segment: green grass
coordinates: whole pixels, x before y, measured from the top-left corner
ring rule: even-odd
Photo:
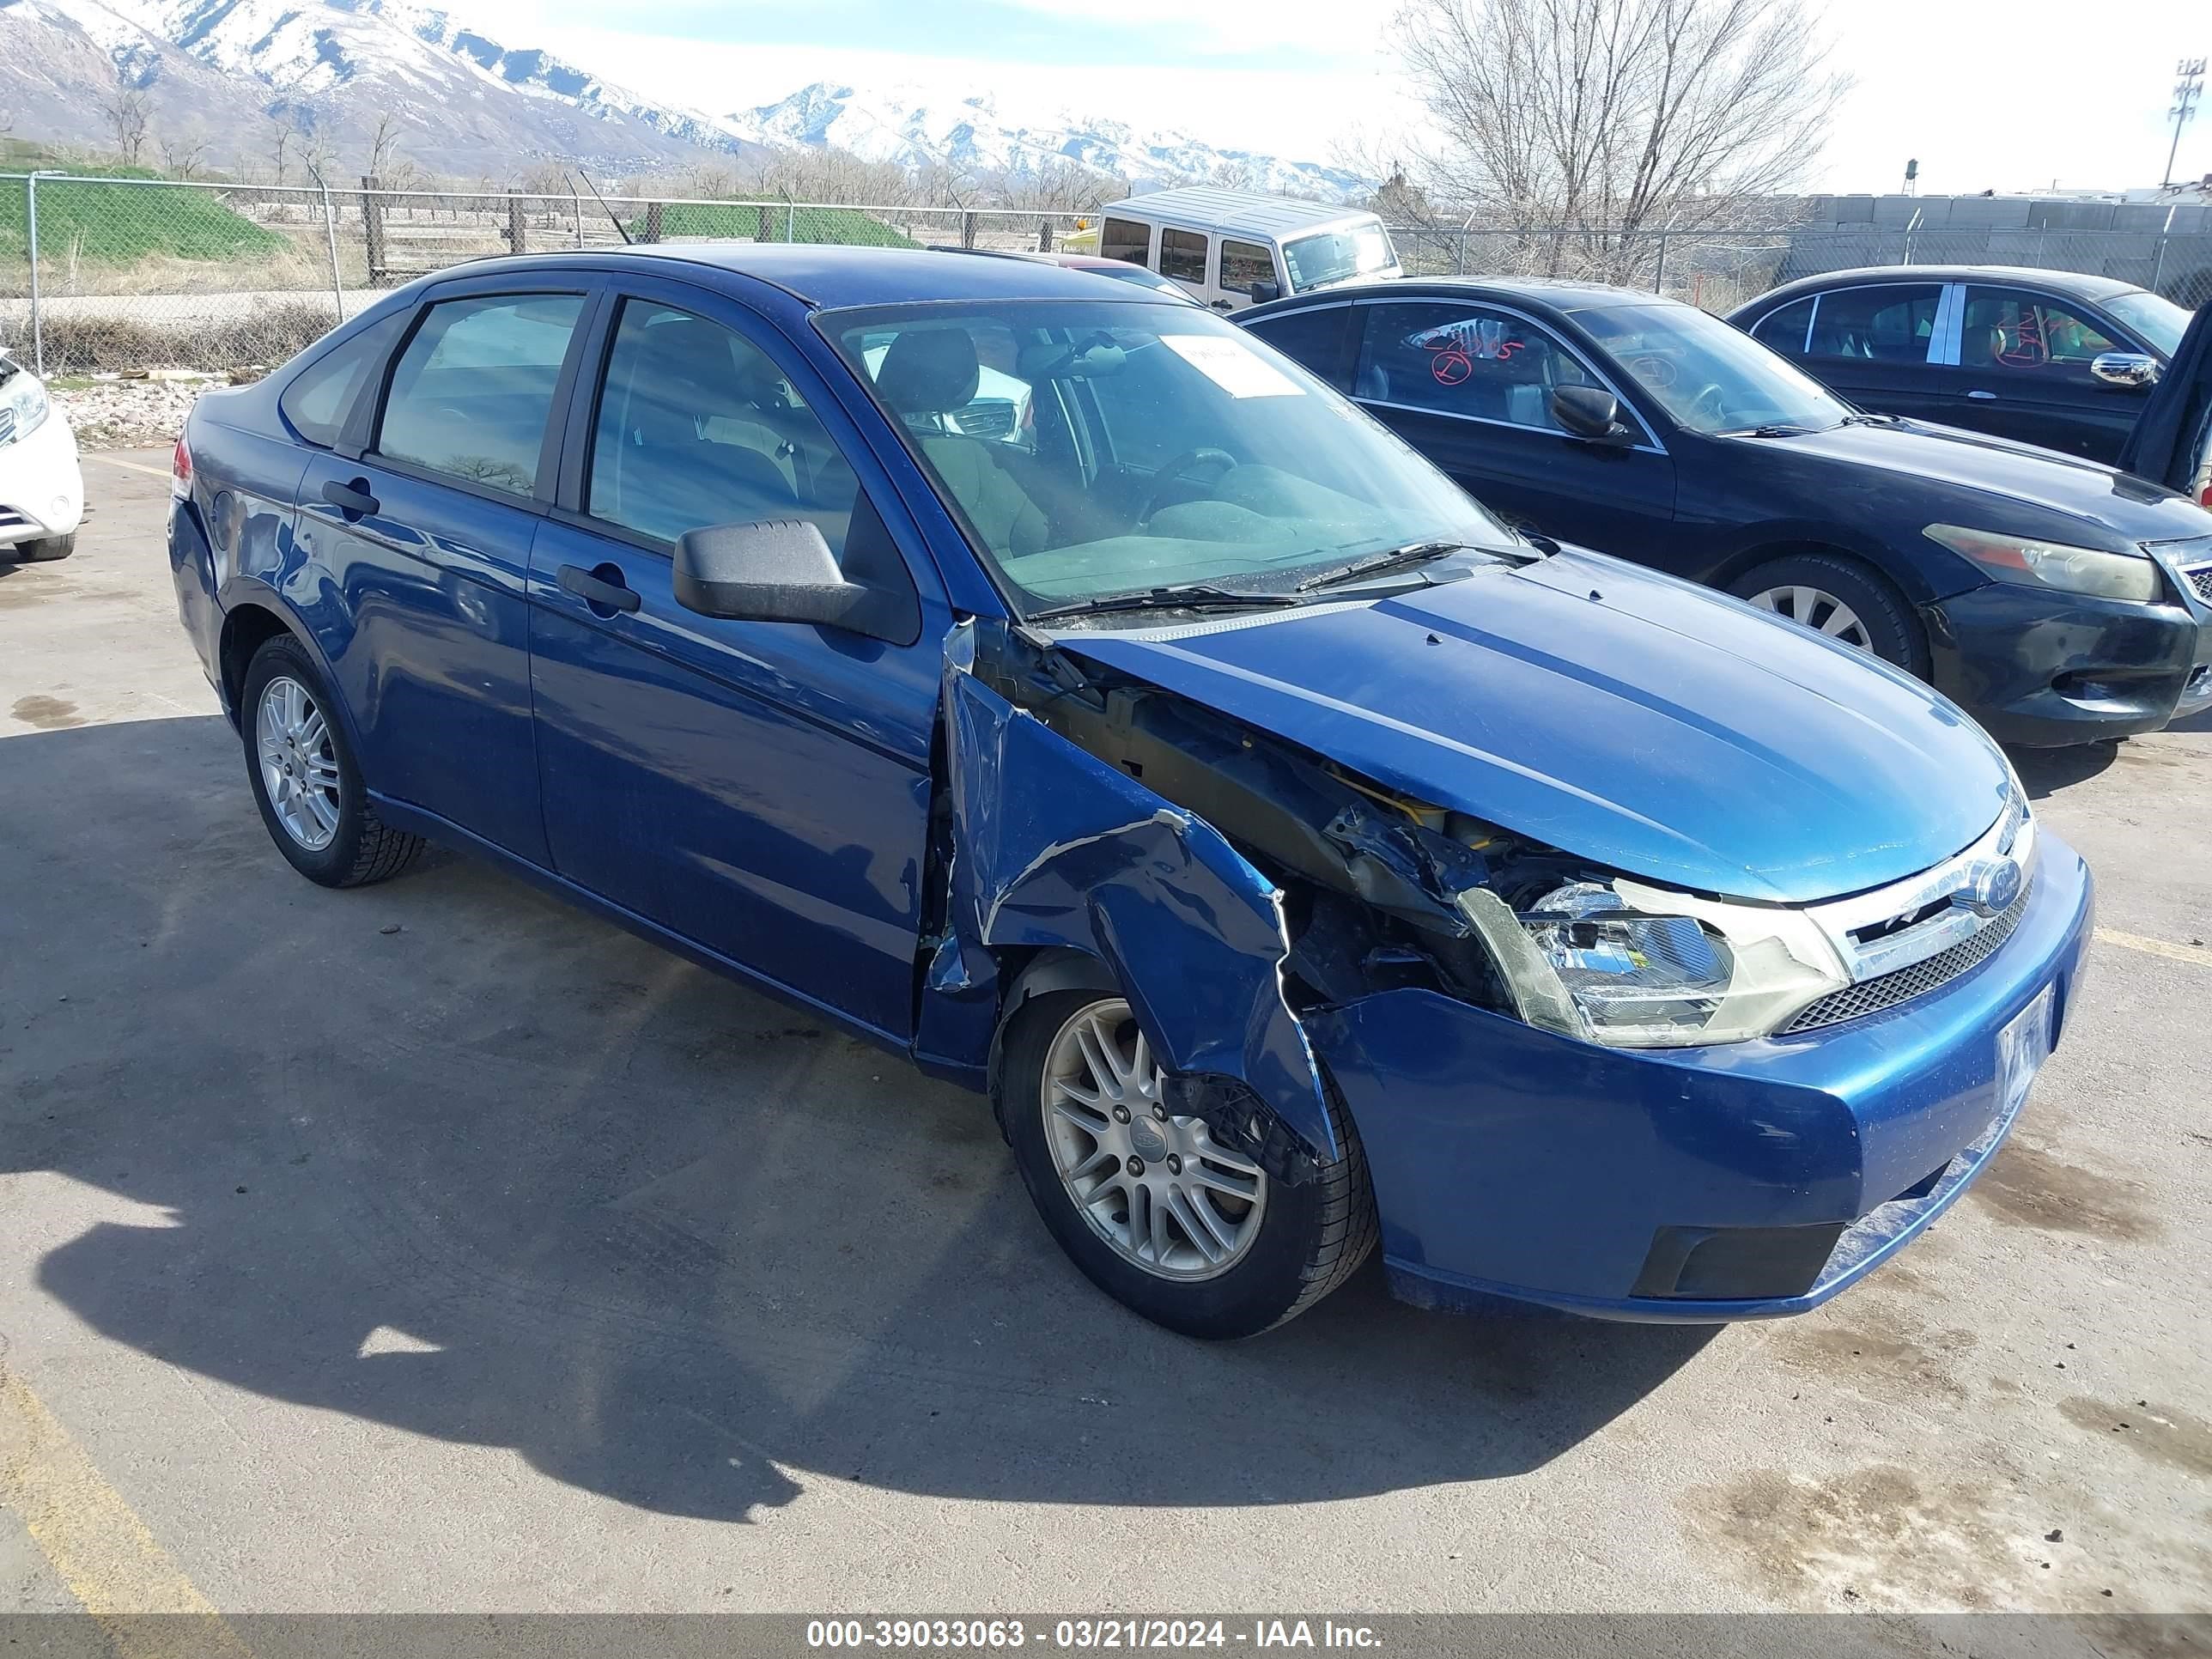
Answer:
[[[921,246],[890,227],[859,210],[836,208],[800,208],[788,211],[780,204],[769,205],[672,203],[662,208],[661,233],[665,238],[688,237],[738,238],[781,242],[787,239],[804,244],[908,247]],[[629,234],[642,239],[647,227],[643,217],[629,222]]]
[[[41,180],[37,191],[41,263],[75,257],[98,264],[126,265],[159,256],[193,261],[216,261],[281,251],[286,240],[231,210],[216,191],[204,189],[147,187]],[[26,191],[22,183],[0,183],[0,258],[21,258],[27,242]],[[102,168],[101,176],[131,178],[153,176],[142,169]]]

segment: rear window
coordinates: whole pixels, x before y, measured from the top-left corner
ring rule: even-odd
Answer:
[[[1205,234],[1167,228],[1162,231],[1159,262],[1160,274],[1184,283],[1203,284],[1206,278],[1207,239]]]
[[[377,446],[381,455],[521,497],[536,489],[539,457],[562,367],[584,301],[580,295],[534,295],[475,297],[434,305],[404,352],[393,374]]]
[[[333,447],[341,437],[358,393],[385,356],[407,315],[404,311],[377,323],[316,361],[293,380],[279,397],[279,410],[297,434],[307,442],[323,448]]]
[[[1139,264],[1149,264],[1151,236],[1149,225],[1109,217],[1103,222],[1100,246],[1103,257]]]

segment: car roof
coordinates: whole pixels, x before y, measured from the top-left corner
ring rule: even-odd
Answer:
[[[643,246],[587,252],[560,251],[494,258],[447,268],[438,277],[569,268],[648,273],[675,264],[714,271],[767,283],[808,305],[826,308],[944,301],[1013,299],[1118,301],[1139,303],[1173,302],[1143,288],[1042,260],[972,257],[965,253],[926,250],[822,245],[763,244],[732,240]]]
[[[1105,204],[1098,210],[1102,216],[1147,219],[1179,219],[1223,230],[1279,236],[1352,221],[1370,220],[1376,216],[1367,210],[1346,206],[1261,195],[1214,187],[1192,186],[1144,193]]]
[[[2090,302],[2104,301],[2121,294],[2140,290],[2140,284],[2105,276],[2021,266],[1911,264],[1853,268],[1808,275],[1773,289],[1741,309],[1764,308],[1772,302],[1845,286],[1919,283],[2017,283],[2034,285]]]
[[[1470,276],[1401,278],[1335,285],[1240,313],[1240,321],[1280,310],[1360,299],[1401,300],[1421,297],[1453,297],[1516,301],[1542,306],[1562,314],[1589,310],[1679,306],[1684,303],[1646,289],[1568,279],[1501,276]]]

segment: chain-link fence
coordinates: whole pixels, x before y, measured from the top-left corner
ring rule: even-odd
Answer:
[[[709,240],[1045,250],[1063,246],[1085,222],[1073,214],[1030,210],[532,194],[387,188],[372,178],[349,188],[167,181],[133,177],[0,173],[0,342],[52,374],[174,367],[217,371],[278,363],[386,289],[469,259],[520,252]],[[1922,227],[1906,222],[1655,230],[1396,227],[1392,231],[1407,272],[1557,276],[1647,288],[1723,313],[1781,282],[1819,271],[1873,264],[2019,264],[2106,274],[2159,290],[2190,307],[2212,301],[2212,231]]]
[[[190,183],[121,177],[0,173],[0,343],[52,375],[178,367],[215,371],[278,364],[389,288],[467,260],[522,252],[717,240],[1018,250],[1054,249],[1082,222],[1075,215],[1026,210],[829,204],[411,190]]]

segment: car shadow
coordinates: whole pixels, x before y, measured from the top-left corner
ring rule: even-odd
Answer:
[[[2107,741],[2057,748],[2008,747],[2007,751],[2031,800],[2043,800],[2063,789],[2099,776],[2116,762],[2119,749],[2118,742]]]
[[[258,1394],[468,1445],[511,1447],[550,1477],[654,1511],[735,1520],[788,1502],[817,1476],[951,1498],[1188,1507],[1297,1503],[1523,1473],[1559,1456],[1637,1404],[1713,1339],[1710,1330],[1421,1314],[1388,1299],[1376,1265],[1305,1318],[1243,1345],[1196,1344],[1128,1316],[1079,1276],[1037,1222],[983,1101],[460,857],[440,857],[386,886],[333,894],[299,880],[265,841],[227,725],[198,716],[0,738],[10,857],[0,865],[0,1172],[51,1171],[98,1189],[98,1220],[19,1267],[91,1330],[167,1364]]]

